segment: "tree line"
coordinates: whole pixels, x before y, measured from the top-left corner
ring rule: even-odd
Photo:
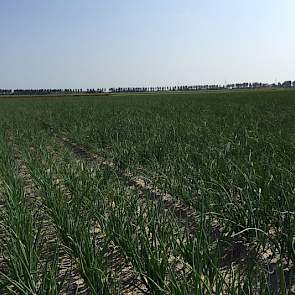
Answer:
[[[88,94],[111,93],[122,93],[153,92],[162,92],[185,91],[194,91],[215,90],[248,89],[273,88],[295,88],[295,81],[284,81],[286,82],[273,83],[271,84],[258,82],[250,83],[247,82],[222,85],[189,85],[172,86],[142,87],[129,87],[103,88],[81,89],[83,88],[75,89],[14,89],[16,90],[8,89],[0,89],[0,95],[69,95]]]
[[[54,95],[81,94],[86,93],[84,94],[99,93],[103,93],[107,92],[107,88],[89,89],[84,90],[81,88],[77,89],[17,89],[13,90],[9,89],[0,89],[0,95]]]

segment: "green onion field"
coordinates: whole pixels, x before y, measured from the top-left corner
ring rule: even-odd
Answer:
[[[221,91],[83,96],[47,97],[0,97],[0,294],[203,294],[294,294],[295,284],[295,90],[250,90],[246,91]]]

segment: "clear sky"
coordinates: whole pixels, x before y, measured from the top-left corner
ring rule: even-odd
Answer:
[[[88,88],[126,86],[157,86],[179,84],[196,84],[253,81],[272,82],[278,80],[295,79],[295,0],[0,0],[0,88]]]

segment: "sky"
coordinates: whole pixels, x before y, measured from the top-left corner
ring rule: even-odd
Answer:
[[[271,82],[287,80],[295,80],[295,0],[289,0],[62,0],[0,0],[0,88],[84,88],[154,86],[218,84],[237,82]]]

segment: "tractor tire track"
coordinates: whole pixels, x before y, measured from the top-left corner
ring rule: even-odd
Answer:
[[[144,178],[135,175],[123,169],[121,169],[113,162],[95,153],[89,151],[69,138],[64,134],[57,131],[51,127],[45,124],[51,135],[55,137],[58,141],[77,156],[90,164],[94,163],[99,166],[103,166],[114,171],[130,188],[137,190],[139,196],[144,198],[148,195],[150,199],[162,206],[165,209],[172,211],[176,217],[180,225],[182,225],[192,235],[194,235],[197,224],[197,215],[196,210],[179,199],[168,193],[164,192],[159,189],[154,187],[146,182]]]

